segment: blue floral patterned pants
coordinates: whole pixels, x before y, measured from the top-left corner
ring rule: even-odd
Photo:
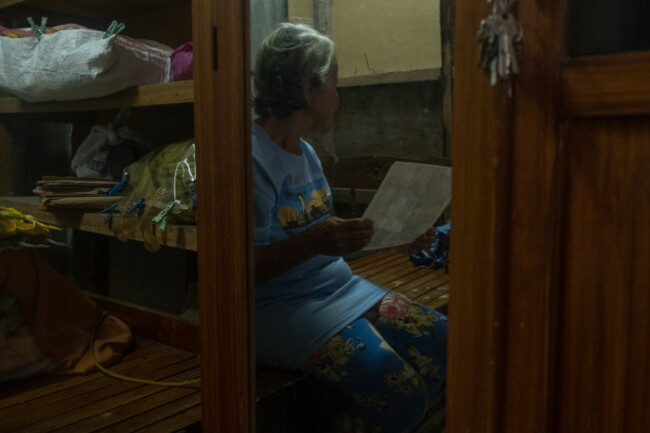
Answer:
[[[422,419],[429,397],[439,390],[444,383],[446,368],[447,318],[440,313],[416,303],[396,293],[389,293],[366,314],[349,325],[320,348],[301,366],[301,370],[336,387],[350,397],[353,403],[332,423],[332,433],[397,433],[408,432]]]

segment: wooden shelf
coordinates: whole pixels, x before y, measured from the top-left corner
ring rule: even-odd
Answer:
[[[87,213],[76,211],[54,211],[44,210],[40,208],[39,198],[35,196],[28,197],[0,197],[0,206],[15,208],[24,214],[32,215],[38,221],[59,226],[115,237],[113,231],[104,223],[105,216],[92,213]],[[164,232],[156,229],[152,225],[152,231],[156,230],[154,235],[161,245],[195,251],[197,250],[197,233],[196,226],[168,225]],[[132,239],[138,241],[144,241],[140,233]],[[116,224],[120,219],[116,218]]]
[[[71,101],[53,101],[33,103],[26,102],[16,97],[4,94],[0,96],[0,113],[37,113],[60,112],[88,111],[114,109],[129,107],[157,106],[190,103],[194,101],[194,80],[188,80],[168,83],[145,85],[128,89],[105,97]]]
[[[100,2],[93,0],[68,0],[64,1],[54,0],[0,0],[0,10],[14,6],[45,9],[59,12],[75,16],[82,16],[92,18],[111,18],[117,16],[121,16],[170,5],[189,2],[189,0],[105,0]]]
[[[24,2],[24,0],[0,0],[0,9],[4,9],[14,5],[23,4]]]
[[[369,85],[392,84],[397,83],[423,81],[434,81],[440,79],[440,68],[423,69],[407,71],[380,73],[375,73],[353,76],[343,76],[339,77],[338,87],[364,86]]]

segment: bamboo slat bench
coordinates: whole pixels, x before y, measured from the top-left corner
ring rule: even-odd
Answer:
[[[185,387],[165,387],[122,381],[97,372],[81,376],[65,376],[41,375],[0,385],[0,432],[46,433],[57,432],[83,433],[88,432],[142,432],[163,433],[200,431],[200,389]],[[166,315],[99,297],[94,297],[102,306],[127,322],[138,336],[136,348],[111,370],[121,374],[155,381],[178,382],[199,377],[198,331],[195,325],[182,325]],[[379,252],[349,262],[353,272],[369,280],[397,291],[431,308],[444,309],[447,302],[449,277],[444,269],[433,270],[414,267],[406,255],[388,252]],[[300,379],[294,376],[261,370],[257,379],[258,403],[262,398]]]
[[[80,376],[64,376],[40,375],[0,387],[0,431],[29,433],[74,432],[172,432],[192,426],[198,426],[200,419],[200,393],[198,388],[169,388],[121,381],[98,372]],[[199,361],[195,354],[146,339],[138,338],[136,350],[127,355],[113,370],[118,373],[155,381],[182,381],[199,377]]]
[[[445,310],[448,302],[449,275],[444,268],[435,269],[419,268],[414,266],[407,255],[394,252],[379,252],[348,262],[354,273],[376,284],[383,286],[400,293],[417,302],[436,310]]]

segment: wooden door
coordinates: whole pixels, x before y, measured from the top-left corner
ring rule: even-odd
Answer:
[[[568,2],[520,0],[514,10],[525,31],[525,58],[509,99],[504,85],[491,86],[477,65],[479,50],[475,37],[480,21],[492,8],[487,2],[459,3],[456,8],[453,111],[453,230],[451,250],[452,284],[449,311],[450,318],[447,432],[650,432],[650,354],[648,340],[650,336],[650,146],[650,52],[619,53],[571,58],[565,49]]]

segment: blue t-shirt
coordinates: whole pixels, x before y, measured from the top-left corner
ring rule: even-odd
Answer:
[[[312,353],[329,339],[368,310],[386,294],[387,290],[352,274],[349,267],[341,257],[320,255],[306,261],[276,277],[257,284],[256,297],[257,359],[263,365],[295,369]],[[289,153],[273,142],[259,125],[254,124],[252,142],[254,201],[255,245],[269,245],[284,239],[332,216],[331,193],[317,155],[308,143],[301,139],[301,155]]]

